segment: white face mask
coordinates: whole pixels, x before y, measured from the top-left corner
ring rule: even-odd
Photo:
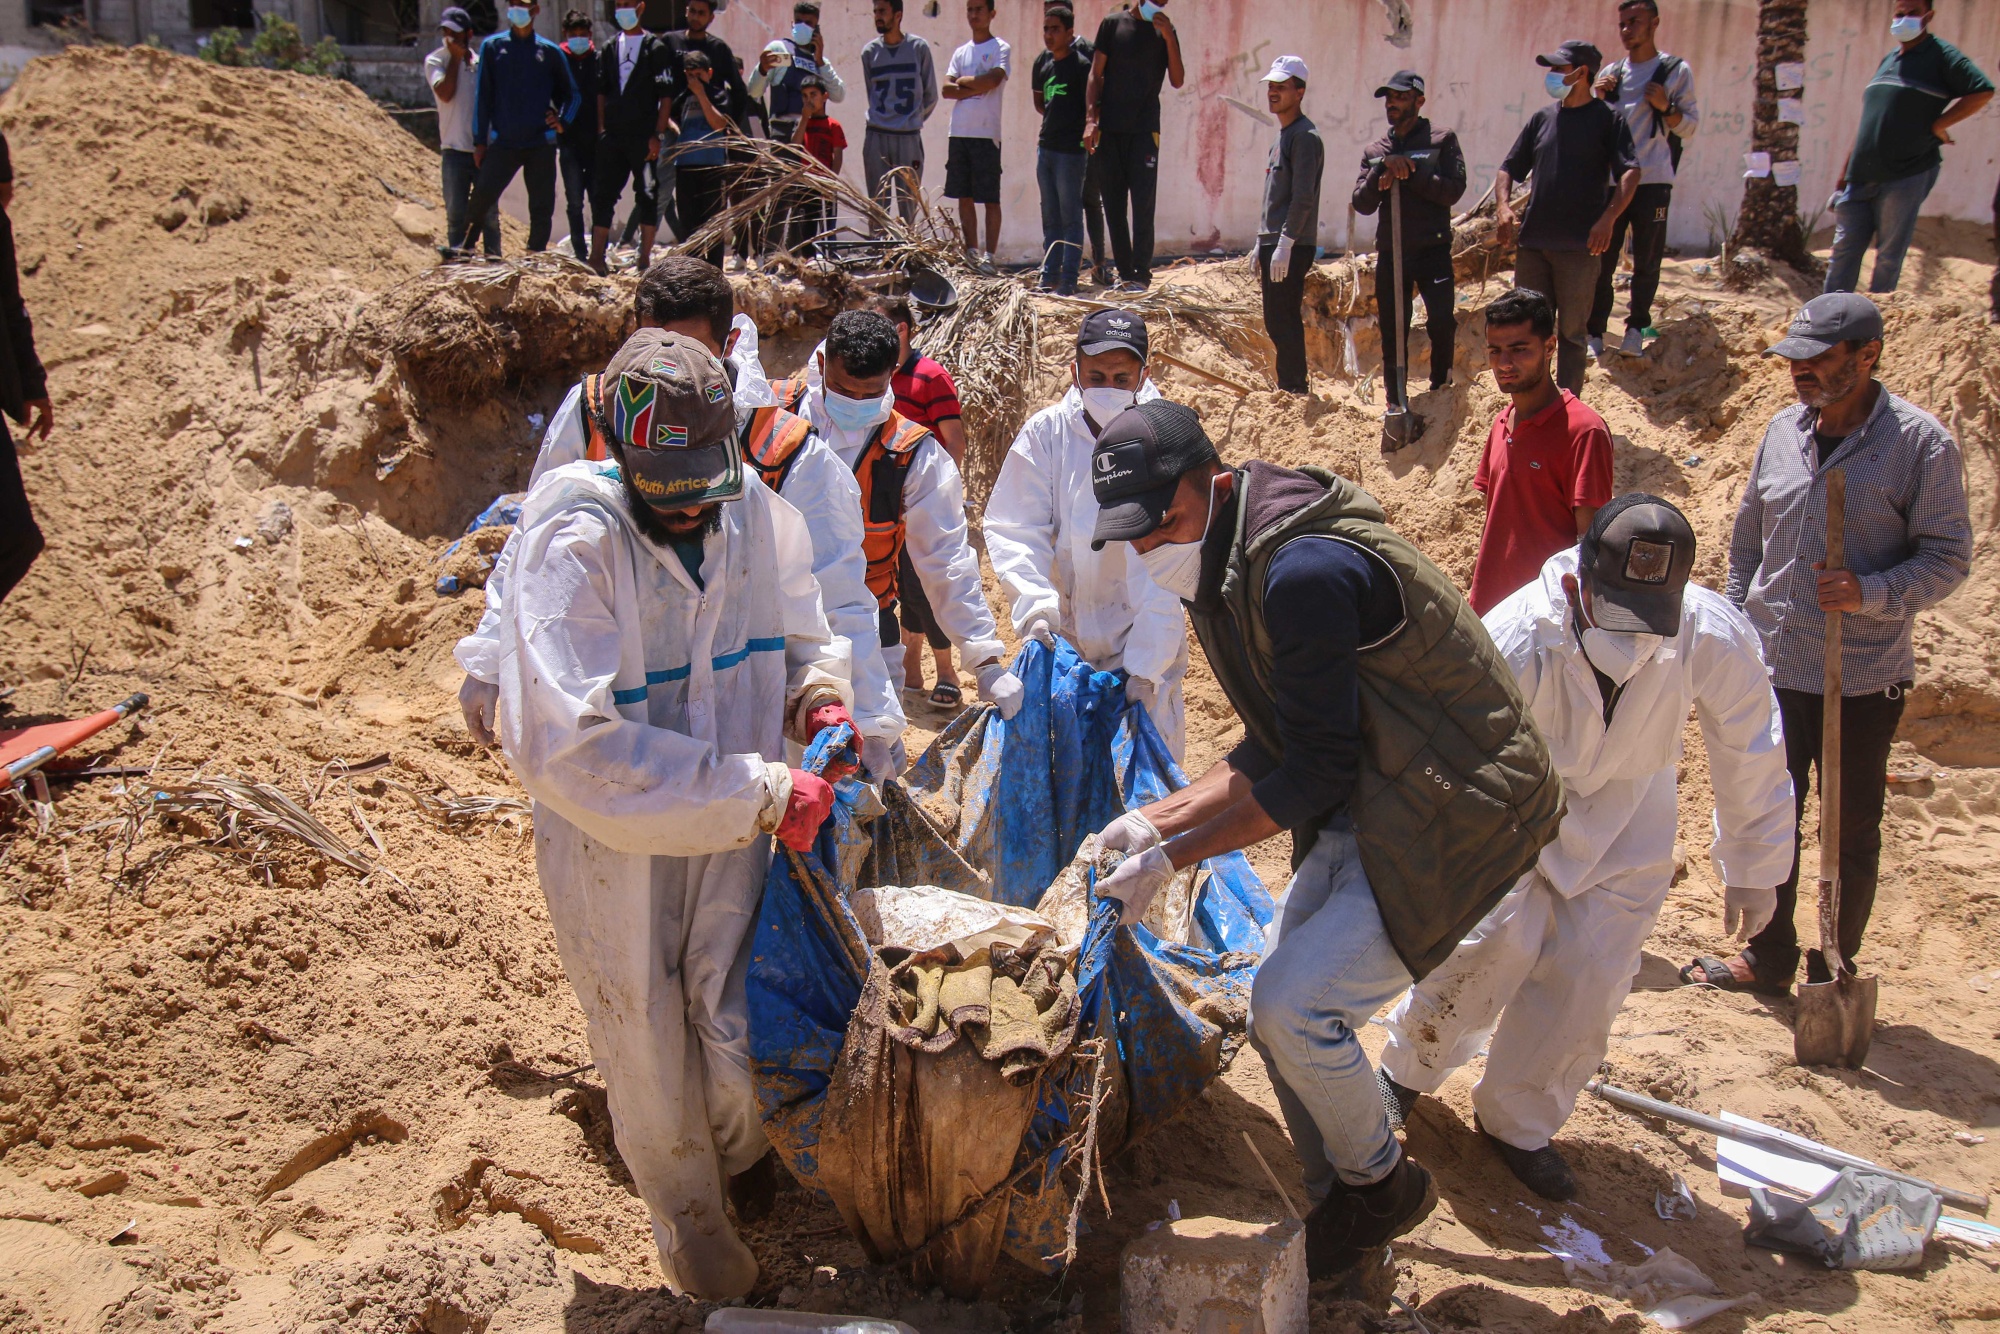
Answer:
[[[1616,685],[1622,686],[1630,681],[1655,655],[1663,642],[1662,637],[1655,634],[1611,631],[1590,626],[1582,632],[1582,645],[1585,653],[1593,665]]]
[[[1924,19],[1920,16],[1898,16],[1892,19],[1890,26],[1891,35],[1900,44],[1916,40],[1924,31]]]
[[[1222,473],[1211,481],[1208,511],[1202,530],[1203,537],[1187,543],[1167,543],[1137,554],[1154,582],[1186,602],[1194,602],[1198,594],[1201,574],[1203,541],[1212,523],[1216,505],[1216,495]]]
[[[1092,425],[1100,432],[1121,414],[1136,404],[1137,391],[1110,387],[1079,388],[1084,410]]]
[[[632,32],[638,26],[639,16],[635,8],[621,7],[614,10],[614,20],[620,29],[627,32]]]
[[[811,45],[816,34],[816,30],[810,24],[800,21],[794,23],[791,34],[791,39],[795,46],[806,47]]]

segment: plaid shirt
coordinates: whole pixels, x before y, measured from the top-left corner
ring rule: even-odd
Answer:
[[[1916,613],[1942,600],[1968,578],[1973,545],[1959,446],[1934,417],[1884,388],[1863,428],[1845,438],[1825,463],[1846,472],[1845,565],[1861,578],[1862,610],[1847,616],[1843,628],[1843,692],[1849,696],[1875,693],[1913,679],[1912,626]],[[1815,564],[1825,556],[1825,495],[1814,432],[1818,412],[1801,404],[1777,414],[1757,451],[1732,532],[1726,593],[1755,624],[1776,688],[1816,693],[1824,689],[1824,614],[1818,606]]]

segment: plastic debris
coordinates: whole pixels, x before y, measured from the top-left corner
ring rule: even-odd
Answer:
[[[254,539],[248,535],[232,539],[231,545],[236,551],[243,552],[250,550],[254,545]]]
[[[1960,1144],[1969,1145],[1978,1145],[1986,1143],[1986,1137],[1965,1131],[1955,1131],[1952,1138]]]
[[[456,575],[442,575],[436,581],[434,587],[437,596],[447,596],[454,595],[462,591],[462,583]]]
[[[1697,1214],[1696,1203],[1683,1175],[1673,1174],[1671,1189],[1656,1192],[1655,1207],[1657,1215],[1664,1221],[1686,1221],[1694,1219]]]
[[[1683,461],[1683,466],[1690,468],[1700,466],[1704,461],[1703,455],[1696,453],[1691,455]]]
[[[1913,1183],[1847,1167],[1824,1190],[1803,1203],[1759,1188],[1752,1189],[1750,1219],[1745,1231],[1745,1243],[1820,1260],[1827,1268],[1849,1270],[1901,1270],[1921,1266],[1925,1246],[1942,1216],[1940,1196]]]
[[[1555,1252],[1562,1259],[1566,1278],[1575,1288],[1628,1302],[1667,1329],[1685,1329],[1716,1313],[1756,1299],[1755,1293],[1734,1299],[1723,1297],[1716,1285],[1691,1262],[1669,1248],[1663,1248],[1637,1266],[1614,1261],[1601,1262]]]

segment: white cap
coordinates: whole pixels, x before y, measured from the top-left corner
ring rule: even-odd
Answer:
[[[1309,82],[1307,64],[1303,58],[1295,55],[1281,55],[1275,59],[1270,69],[1261,81],[1269,83],[1284,82],[1296,78],[1303,84]]]

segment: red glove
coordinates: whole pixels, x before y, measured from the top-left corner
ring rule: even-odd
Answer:
[[[845,705],[836,701],[815,707],[807,716],[807,732],[814,738],[823,730],[844,724],[854,726],[852,716]],[[832,758],[824,768],[824,777],[828,783],[837,782],[856,773],[859,767],[857,762],[844,758]],[[859,746],[858,728],[854,745]]]
[[[786,814],[775,832],[778,840],[786,847],[794,851],[804,851],[810,848],[833,806],[834,794],[831,785],[823,779],[799,769],[791,769],[793,788]]]
[[[853,720],[847,706],[837,701],[815,707],[807,716],[807,732],[815,738],[820,731],[844,724],[853,726]]]

